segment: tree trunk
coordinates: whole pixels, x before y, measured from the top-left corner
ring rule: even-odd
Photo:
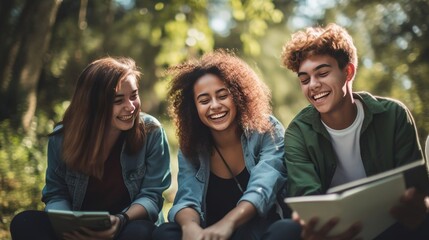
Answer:
[[[58,8],[62,0],[45,0],[41,1],[27,0],[21,14],[12,37],[16,40],[12,45],[6,57],[8,62],[6,65],[8,69],[4,69],[3,76],[2,87],[2,96],[0,97],[1,107],[0,121],[6,119],[10,119],[11,123],[14,128],[22,128],[27,131],[30,129],[30,125],[36,109],[37,101],[37,87],[44,61],[44,56],[47,50],[50,40],[52,27],[55,21]]]

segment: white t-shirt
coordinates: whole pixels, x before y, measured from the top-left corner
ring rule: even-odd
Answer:
[[[330,185],[332,187],[355,180],[366,177],[366,175],[361,156],[360,149],[360,134],[362,125],[364,118],[364,113],[362,103],[358,100],[354,99],[357,107],[357,116],[352,125],[344,129],[339,130],[331,129],[322,121],[331,137],[331,142],[338,158],[337,167]]]

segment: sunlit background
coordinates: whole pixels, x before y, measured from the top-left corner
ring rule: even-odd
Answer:
[[[167,132],[171,147],[171,164],[173,175],[173,184],[165,194],[166,201],[164,212],[168,211],[176,190],[177,156],[177,141],[174,128],[166,111],[168,104],[165,100],[169,82],[163,72],[168,67],[217,48],[227,48],[233,50],[256,70],[259,75],[271,88],[274,113],[286,127],[291,120],[307,103],[301,94],[296,76],[280,65],[281,46],[289,39],[292,32],[309,26],[322,25],[334,22],[346,28],[354,38],[358,50],[359,66],[353,89],[369,91],[374,94],[395,98],[405,103],[413,113],[422,143],[429,132],[429,84],[429,0],[316,0],[312,1],[298,0],[179,0],[161,1],[139,0],[9,0],[0,2],[0,239],[10,239],[8,228],[13,215],[25,209],[43,209],[43,204],[40,200],[45,175],[47,135],[61,118],[71,96],[77,76],[90,61],[103,56],[126,56],[134,58],[144,74],[141,85],[142,109],[160,119]]]

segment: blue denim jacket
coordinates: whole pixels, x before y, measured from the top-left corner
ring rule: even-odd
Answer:
[[[284,165],[284,127],[275,117],[271,116],[270,119],[274,127],[273,133],[269,132],[262,134],[255,131],[244,131],[241,138],[246,168],[250,172],[250,177],[247,188],[239,201],[247,201],[253,204],[261,217],[265,216],[268,212],[276,203],[276,195],[286,181],[286,169]],[[183,208],[191,207],[199,213],[203,227],[205,224],[206,200],[205,200],[210,172],[210,153],[199,156],[200,162],[200,166],[196,167],[189,162],[179,150],[178,159],[179,164],[178,181],[178,190],[175,197],[173,205],[169,212],[168,216],[169,222],[174,222],[176,214]]]
[[[148,132],[144,145],[140,151],[134,155],[129,155],[124,152],[124,145],[122,148],[120,159],[125,186],[126,186],[133,204],[141,204],[146,210],[150,220],[154,222],[158,220],[163,204],[162,192],[170,186],[171,180],[169,165],[170,161],[169,146],[165,132],[158,120],[147,114],[141,113],[140,118],[147,124],[153,124],[157,127]],[[87,175],[68,169],[65,165],[62,159],[62,148],[63,134],[55,134],[49,138],[48,147],[48,164],[46,172],[46,183],[42,191],[42,200],[46,205],[45,210],[51,209],[70,210],[80,210],[85,196],[89,177]],[[62,128],[61,124],[54,129],[54,132]]]

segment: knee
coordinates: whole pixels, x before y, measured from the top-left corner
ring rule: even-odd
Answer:
[[[284,239],[301,239],[301,228],[300,224],[290,219],[283,219],[275,222],[269,227],[265,235],[267,237],[263,238],[269,240]]]
[[[31,222],[35,212],[38,212],[33,210],[32,210],[28,210],[19,213],[13,217],[13,218],[10,225],[10,230],[13,231],[20,228],[20,226],[22,226]]]
[[[21,212],[14,216],[10,224],[10,232],[13,240],[15,236],[25,234],[31,227],[28,226],[33,226],[36,221],[37,223],[37,216],[43,213],[44,212],[33,210],[29,210]]]
[[[153,231],[152,238],[154,240],[168,240],[181,239],[182,234],[180,225],[176,223],[172,223],[168,222],[170,223],[164,223],[159,226]]]

